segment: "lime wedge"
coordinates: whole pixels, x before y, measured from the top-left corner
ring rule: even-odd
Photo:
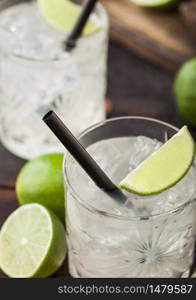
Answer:
[[[69,33],[71,32],[80,14],[81,9],[79,5],[77,5],[71,1],[69,0],[36,0],[38,1],[38,5],[42,14],[47,22],[54,27],[63,31]],[[88,35],[93,34],[100,30],[100,25],[97,20],[95,16],[92,14],[87,22],[85,27],[83,31],[83,35]]]
[[[144,161],[124,179],[120,182],[119,187],[133,193],[146,196],[149,195],[157,194],[173,186],[183,178],[186,174],[190,168],[194,158],[195,150],[195,145],[187,126],[185,126],[166,143],[163,146]]]
[[[47,277],[53,273],[59,268],[63,261],[66,253],[65,236],[65,230],[63,226],[56,216],[51,212],[49,210],[38,204],[28,204],[19,208],[9,216],[2,227],[0,234],[0,267],[4,273],[10,277],[19,278]]]
[[[178,5],[177,4],[181,2],[183,0],[131,0],[131,1],[139,6],[146,7],[144,8],[149,8],[161,10],[169,9],[174,7]]]

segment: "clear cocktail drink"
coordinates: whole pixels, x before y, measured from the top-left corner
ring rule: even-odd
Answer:
[[[102,6],[98,5],[93,15],[100,30],[95,33],[83,37],[79,39],[76,49],[69,53],[65,52],[66,33],[49,26],[40,12],[36,1],[25,1],[8,0],[0,2],[0,122],[0,137],[3,143],[10,151],[23,158],[29,159],[43,153],[62,151],[58,142],[45,127],[42,121],[43,115],[49,110],[55,110],[76,135],[89,126],[105,119],[104,100],[106,85],[106,66],[108,31],[108,21],[106,13]]]
[[[140,196],[126,192],[127,200],[124,204],[114,199],[98,188],[68,153],[65,163],[65,179],[68,190],[66,206],[67,220],[67,238],[69,250],[69,268],[73,277],[176,277],[188,277],[193,260],[195,235],[194,228],[195,213],[193,209],[196,192],[196,171],[194,163],[186,176],[171,188],[159,194],[152,196]],[[112,180],[117,184],[132,170],[148,157],[177,132],[177,128],[163,122],[147,118],[127,117],[107,121],[92,127],[82,134],[80,141]]]

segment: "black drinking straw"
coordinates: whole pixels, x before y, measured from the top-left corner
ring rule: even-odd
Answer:
[[[55,112],[49,111],[43,118],[43,120],[47,125],[60,141],[72,155],[81,166],[91,178],[99,188],[103,189],[107,192],[111,192],[119,189],[116,186],[103,171],[80,143],[73,135],[70,131],[56,114]]]
[[[70,51],[76,47],[76,44],[79,37],[80,37],[85,26],[87,21],[88,21],[90,15],[94,8],[97,1],[98,0],[86,0],[82,8],[81,14],[80,15],[72,31],[69,35],[65,43],[66,49],[68,51]]]

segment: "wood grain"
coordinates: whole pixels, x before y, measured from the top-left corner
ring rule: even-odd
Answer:
[[[11,213],[17,208],[18,204],[16,199],[15,192],[12,190],[5,189],[5,190],[0,189],[0,227],[1,227],[3,223],[10,214]],[[2,278],[6,277],[0,270],[0,278]]]
[[[167,13],[160,13],[146,10],[135,5],[129,0],[101,0],[101,1],[107,10],[110,18],[111,28],[111,37],[123,45],[131,49],[132,51],[156,64],[165,68],[171,71],[175,71],[182,63],[196,54],[196,48],[193,44],[184,25],[177,12]]]
[[[0,227],[1,227],[3,223],[10,214],[11,213],[18,207],[18,204],[16,199],[15,192],[14,190],[2,190],[1,188],[0,193]]]
[[[2,171],[0,171],[0,188],[4,188],[9,187],[13,189],[14,189],[15,185],[15,181],[18,173],[22,166],[24,165],[25,161],[14,155],[6,149],[5,148],[2,144],[0,147],[0,167]]]

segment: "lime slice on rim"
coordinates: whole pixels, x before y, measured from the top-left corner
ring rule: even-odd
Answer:
[[[71,32],[79,16],[81,11],[81,7],[78,5],[69,0],[36,0],[38,1],[38,5],[42,14],[47,22],[51,25],[57,29],[59,29],[69,33]],[[100,30],[101,28],[100,24],[95,16],[92,14],[87,22],[85,27],[83,31],[83,35],[88,35],[93,34]]]
[[[134,170],[124,179],[120,182],[119,187],[128,191],[136,194],[145,196],[150,195],[157,194],[173,186],[183,178],[186,174],[190,168],[194,158],[195,150],[195,144],[193,139],[186,125],[166,143],[158,150],[155,152],[145,160]]]
[[[4,273],[10,277],[19,278],[46,277],[55,272],[60,266],[64,260],[66,252],[65,237],[65,230],[63,226],[56,216],[51,212],[49,210],[38,204],[29,204],[21,207],[14,211],[7,219],[2,227],[0,234],[0,267]]]
[[[147,8],[162,10],[172,8],[176,6],[176,5],[182,1],[183,0],[131,0],[131,1],[139,6],[141,6]]]

